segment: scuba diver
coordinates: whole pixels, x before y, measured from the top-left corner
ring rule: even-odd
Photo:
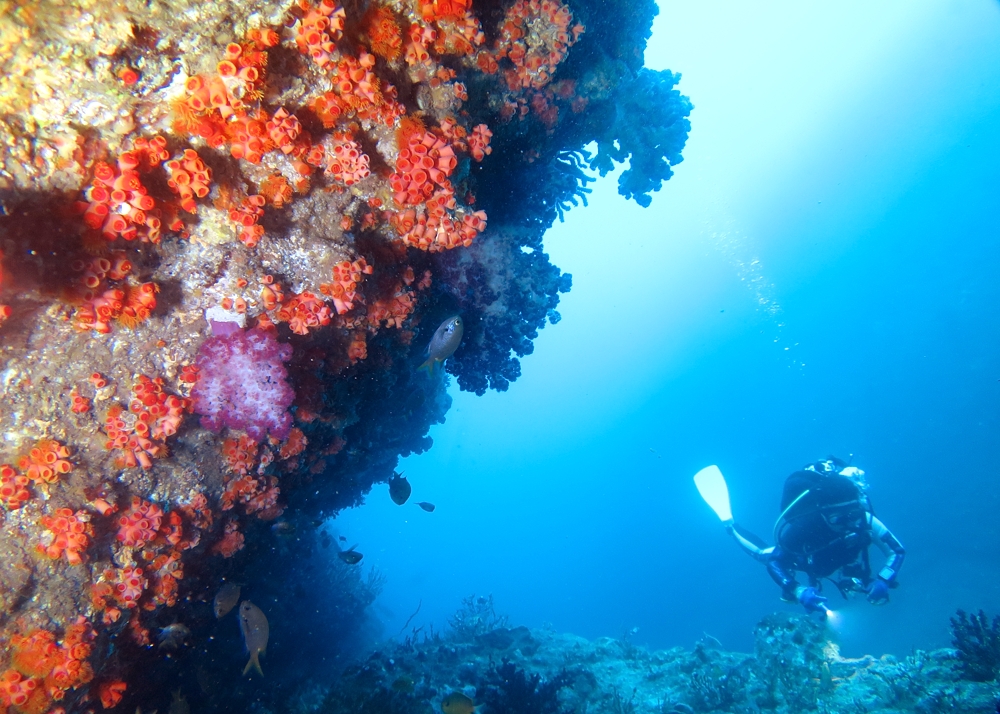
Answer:
[[[728,490],[718,468],[713,466],[702,470],[695,478],[699,490],[743,550],[765,565],[770,576],[782,588],[782,600],[801,603],[807,611],[828,614],[826,606],[827,598],[821,595],[823,578],[831,581],[845,598],[855,592],[864,592],[872,604],[888,603],[890,589],[897,587],[897,575],[906,553],[899,541],[874,514],[867,490],[863,471],[831,456],[792,474],[786,479],[781,502],[782,511],[774,528],[774,546],[769,546],[756,536],[734,523],[728,501]],[[868,552],[871,544],[877,545],[887,559],[882,569],[873,577]],[[804,573],[809,583],[803,586],[795,579],[796,572]]]

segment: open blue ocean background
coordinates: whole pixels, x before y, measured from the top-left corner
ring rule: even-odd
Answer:
[[[909,550],[889,606],[831,600],[844,614],[838,638],[845,654],[906,652],[949,644],[948,618],[958,607],[1000,613],[1000,5],[996,0],[699,3],[661,2],[646,65],[683,73],[679,89],[695,103],[685,160],[646,210],[617,196],[613,176],[597,182],[588,207],[574,209],[545,236],[554,264],[573,274],[573,289],[559,306],[563,321],[542,331],[511,390],[479,398],[452,388],[454,404],[446,423],[433,429],[434,447],[400,465],[415,489],[410,504],[393,505],[384,484],[330,525],[389,578],[376,606],[390,638],[421,604],[410,626],[443,629],[465,595],[489,595],[514,624],[543,625],[593,638],[638,629],[632,641],[657,648],[691,644],[707,632],[731,649],[751,650],[753,626],[769,612],[788,608],[761,566],[739,551],[701,500],[690,479],[699,468],[716,462],[728,478],[737,522],[769,540],[787,474],[828,453],[848,458],[868,473],[875,510]],[[434,514],[416,508],[415,500],[436,503]]]

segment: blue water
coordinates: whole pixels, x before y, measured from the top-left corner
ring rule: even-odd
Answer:
[[[647,55],[647,66],[683,72],[680,89],[694,101],[691,137],[675,176],[644,210],[617,197],[613,175],[597,183],[589,208],[575,209],[545,237],[553,262],[573,275],[573,289],[560,305],[563,321],[544,330],[510,391],[480,398],[457,391],[446,423],[432,430],[434,448],[400,464],[415,489],[410,503],[398,508],[380,485],[361,508],[340,514],[333,525],[389,578],[377,607],[390,637],[422,602],[411,626],[442,628],[465,595],[490,593],[513,622],[597,637],[639,628],[633,640],[655,647],[689,645],[707,631],[731,648],[750,650],[752,626],[767,613],[786,608],[762,567],[741,553],[697,495],[690,478],[700,467],[717,462],[729,481],[737,522],[769,539],[784,476],[808,462],[835,453],[866,469],[876,510],[909,552],[890,605],[876,609],[862,599],[843,604],[839,641],[847,654],[897,652],[948,645],[948,617],[958,608],[1000,612],[1000,185],[1000,3],[993,1],[914,3],[898,1],[877,3],[662,3]],[[438,505],[432,515],[412,505],[424,499]]]

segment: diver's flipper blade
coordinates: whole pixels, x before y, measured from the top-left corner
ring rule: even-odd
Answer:
[[[694,477],[695,484],[704,501],[713,509],[721,521],[728,522],[733,520],[728,489],[724,478],[718,466],[712,465],[699,471]]]

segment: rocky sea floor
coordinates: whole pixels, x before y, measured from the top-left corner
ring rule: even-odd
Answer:
[[[631,643],[627,637],[590,640],[552,630],[485,626],[482,618],[453,629],[449,635],[412,638],[377,651],[365,661],[349,668],[331,685],[315,685],[300,692],[294,710],[303,712],[395,714],[442,711],[442,699],[457,691],[469,697],[484,714],[520,714],[564,712],[614,714],[645,713],[681,714],[717,712],[866,712],[882,714],[909,712],[997,712],[1000,686],[997,681],[974,682],[964,679],[962,658],[956,649],[917,651],[899,660],[895,656],[843,658],[825,626],[801,615],[775,614],[763,619],[755,629],[755,653],[729,652],[708,635],[692,648],[651,651]]]

